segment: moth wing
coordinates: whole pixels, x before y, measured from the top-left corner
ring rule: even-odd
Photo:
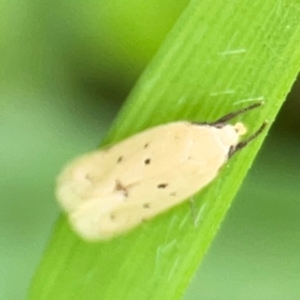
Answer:
[[[146,160],[154,155],[155,159],[160,159],[165,155],[170,144],[176,148],[177,143],[173,143],[174,135],[174,129],[186,122],[177,122],[155,127],[124,140],[113,146],[84,155],[76,159],[68,165],[58,177],[56,193],[59,202],[66,212],[72,212],[82,204],[92,198],[94,193],[102,197],[108,196],[115,188],[118,177],[122,176],[124,182],[140,181],[147,175],[145,167]],[[163,161],[168,165],[170,163],[164,161],[169,159],[167,155]],[[180,155],[181,147],[175,150]],[[160,151],[160,155],[155,154]],[[173,154],[172,159],[175,159]]]
[[[74,230],[83,238],[87,240],[106,240],[118,235],[126,232],[132,228],[143,222],[143,213],[138,204],[134,203],[123,203],[111,209],[104,210],[100,210],[98,201],[89,201],[69,215],[69,220]],[[105,199],[110,202],[113,197],[109,197]]]
[[[199,169],[199,165],[186,164],[179,166],[182,172],[168,173],[161,174],[161,178],[149,178],[128,188],[127,192],[128,194],[127,198],[122,198],[115,193],[101,199],[95,198],[83,204],[68,217],[72,226],[79,235],[85,239],[90,240],[105,240],[125,232],[148,220],[181,203],[198,191],[198,190],[206,185],[216,176],[217,170],[204,166]]]
[[[84,156],[70,165],[59,178],[58,193],[58,198],[63,207],[69,214],[70,221],[75,230],[83,237],[87,239],[107,239],[126,231],[164,211],[182,202],[202,188],[215,178],[220,168],[227,159],[228,150],[220,147],[219,142],[212,133],[210,127],[197,125],[186,122],[176,122],[165,125],[159,126],[134,136],[109,148],[92,153]]]

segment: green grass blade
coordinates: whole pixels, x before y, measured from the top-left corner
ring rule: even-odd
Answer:
[[[193,0],[180,18],[155,57],[136,85],[107,138],[105,143],[115,142],[151,126],[179,119],[198,121],[212,121],[224,114],[259,100],[265,100],[265,106],[238,118],[246,124],[251,135],[267,118],[272,123],[300,69],[300,4],[298,0],[265,1],[215,0]],[[211,185],[194,197],[195,207],[193,220],[188,202],[177,207],[136,229],[129,234],[106,243],[89,244],[78,239],[69,229],[64,216],[58,223],[53,236],[32,284],[29,299],[34,300],[53,299],[99,299],[103,300],[138,299],[161,300],[181,298],[193,274],[198,267],[234,197],[263,140],[264,134],[229,161],[218,177]]]

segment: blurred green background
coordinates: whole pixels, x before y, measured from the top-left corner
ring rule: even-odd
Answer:
[[[0,213],[0,299],[25,299],[30,280],[38,264],[59,212],[53,193],[55,177],[63,165],[73,157],[97,147],[130,89],[188,1],[159,1],[127,0],[126,5],[114,0],[69,2],[65,1],[14,1],[2,0],[0,6],[0,171],[1,208]],[[294,87],[243,186],[218,235],[185,296],[185,300],[205,299],[209,300],[222,299],[300,299],[300,198],[299,172],[300,168],[300,133],[299,110],[300,81]]]

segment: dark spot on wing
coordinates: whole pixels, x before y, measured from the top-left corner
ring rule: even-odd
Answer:
[[[148,209],[150,208],[150,203],[144,203],[143,206],[143,208]]]
[[[123,160],[123,156],[120,156],[117,161],[117,163],[119,163]]]
[[[90,174],[88,172],[85,176],[85,178],[86,180],[91,182],[92,180],[92,178]]]
[[[116,180],[115,185],[115,190],[118,191],[122,191],[125,197],[128,197],[128,191],[127,187],[122,184],[119,180]]]
[[[151,161],[149,158],[147,159],[143,162],[147,165],[149,165]]]
[[[162,189],[166,188],[168,185],[169,184],[163,183],[158,185],[157,184],[157,188]]]
[[[171,194],[170,192],[170,196],[176,196],[176,192],[172,192]]]

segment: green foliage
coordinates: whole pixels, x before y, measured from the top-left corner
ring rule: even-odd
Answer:
[[[208,0],[193,0],[189,5],[179,19],[155,57],[141,77],[129,97],[104,143],[113,143],[151,126],[175,120],[211,121],[235,109],[259,100],[265,100],[265,106],[239,118],[246,124],[251,135],[267,119],[271,125],[300,68],[300,28],[299,17],[300,3],[295,0],[275,1],[270,0],[260,1],[219,0],[212,2]],[[127,234],[110,242],[93,244],[84,242],[71,232],[64,217],[60,218],[51,242],[46,252],[32,285],[29,299],[107,299],[111,300],[128,299],[180,299],[209,246],[262,142],[263,135],[231,160],[212,184],[193,198],[195,204],[193,220],[188,202],[175,208]]]

